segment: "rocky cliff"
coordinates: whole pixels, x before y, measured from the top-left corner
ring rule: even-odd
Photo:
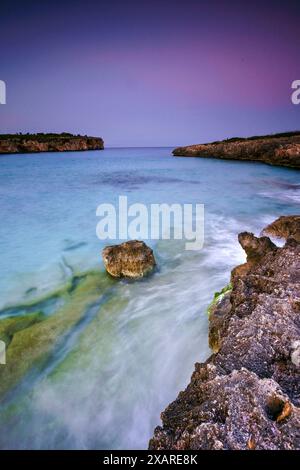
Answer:
[[[52,152],[79,151],[92,150],[102,150],[104,146],[103,138],[74,135],[66,133],[60,134],[28,134],[24,135],[14,134],[0,135],[0,154],[21,153]]]
[[[249,233],[239,234],[239,241],[247,255],[247,262],[232,271],[230,288],[223,292],[210,308],[210,343],[214,353],[205,363],[197,364],[189,385],[161,415],[163,426],[156,428],[149,445],[153,449],[300,449],[300,231],[299,216],[291,217],[282,217],[266,228],[263,233],[286,238],[285,246],[279,248],[266,236],[258,238]]]
[[[217,158],[222,159],[241,160],[258,161],[273,165],[285,166],[295,168],[300,168],[300,132],[278,134],[269,136],[253,137],[247,139],[235,138],[212,143],[193,145],[185,147],[179,147],[172,151],[174,156],[199,157]]]

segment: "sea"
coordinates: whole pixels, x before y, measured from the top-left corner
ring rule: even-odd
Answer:
[[[108,148],[102,151],[29,154],[0,156],[0,211],[1,217],[0,240],[1,264],[0,289],[0,334],[3,322],[16,321],[18,326],[10,330],[7,342],[7,365],[0,365],[0,383],[10,383],[1,398],[0,415],[0,449],[146,449],[155,427],[161,424],[160,413],[188,384],[195,362],[203,362],[209,357],[207,308],[214,295],[230,282],[230,271],[238,264],[245,262],[245,254],[238,242],[238,233],[248,230],[258,235],[266,225],[280,216],[299,213],[300,183],[298,171],[259,163],[183,157],[172,157],[172,148]],[[118,208],[119,196],[127,196],[128,204],[200,204],[204,204],[204,244],[200,250],[187,250],[184,240],[172,239],[144,240],[154,251],[157,267],[153,274],[146,278],[135,282],[124,279],[112,279],[105,271],[100,253],[105,245],[118,243],[122,240],[100,240],[97,236],[97,206],[108,203]],[[20,321],[30,317],[39,318],[37,323],[20,326]]]

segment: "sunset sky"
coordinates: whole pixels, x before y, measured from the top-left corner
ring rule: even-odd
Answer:
[[[296,129],[300,129],[300,107],[291,103],[291,82],[300,78],[300,1],[255,1],[137,0],[35,1],[3,1],[0,5],[1,22],[0,31],[1,56],[0,77],[7,84],[7,105],[0,105],[0,132],[30,132],[67,131],[104,137],[107,146],[173,146],[202,142],[239,135],[243,136]]]

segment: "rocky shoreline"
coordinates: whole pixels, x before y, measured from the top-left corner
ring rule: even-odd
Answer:
[[[257,237],[250,233],[240,233],[239,240],[247,255],[247,262],[232,270],[231,283],[215,300],[209,309],[210,330],[209,341],[214,352],[205,363],[197,364],[189,385],[161,415],[163,425],[156,428],[149,444],[149,449],[231,449],[235,450],[286,449],[300,449],[300,216],[291,216],[280,218],[264,229],[264,234],[286,238],[284,247],[277,247],[267,236]]]
[[[98,150],[104,150],[104,142],[102,138],[76,135],[76,136],[68,133],[56,134],[45,134],[41,133],[39,134],[6,134],[0,135],[0,154],[30,153],[45,152],[58,152],[75,151]]]
[[[263,162],[272,165],[284,166],[294,168],[300,168],[300,132],[294,132],[290,133],[285,133],[266,136],[251,137],[246,139],[240,138],[234,138],[222,141],[204,144],[200,144],[183,147],[179,147],[173,150],[173,156],[195,157],[212,158],[247,161],[254,161]]]

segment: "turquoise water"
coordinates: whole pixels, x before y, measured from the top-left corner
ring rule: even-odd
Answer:
[[[237,241],[239,231],[250,230],[257,233],[268,223],[280,215],[298,213],[300,198],[299,172],[293,170],[252,163],[228,162],[210,159],[174,158],[168,148],[136,148],[132,149],[107,149],[103,151],[0,156],[1,259],[0,312],[2,318],[21,313],[28,314],[20,306],[47,295],[68,282],[73,275],[94,269],[102,271],[101,250],[106,243],[96,238],[96,208],[101,202],[117,204],[119,195],[128,195],[128,203],[201,203],[205,205],[205,244],[200,252],[185,251],[182,241],[147,241],[154,249],[159,268],[155,274],[143,282],[110,281],[104,297],[85,313],[85,321],[75,326],[70,334],[60,339],[57,349],[39,373],[26,375],[10,398],[4,400],[0,414],[0,447],[8,448],[145,448],[154,428],[160,421],[159,414],[187,383],[196,361],[203,361],[208,357],[206,308],[214,293],[228,283],[231,269],[246,258]],[[55,315],[60,305],[60,299],[41,307],[46,315]]]

